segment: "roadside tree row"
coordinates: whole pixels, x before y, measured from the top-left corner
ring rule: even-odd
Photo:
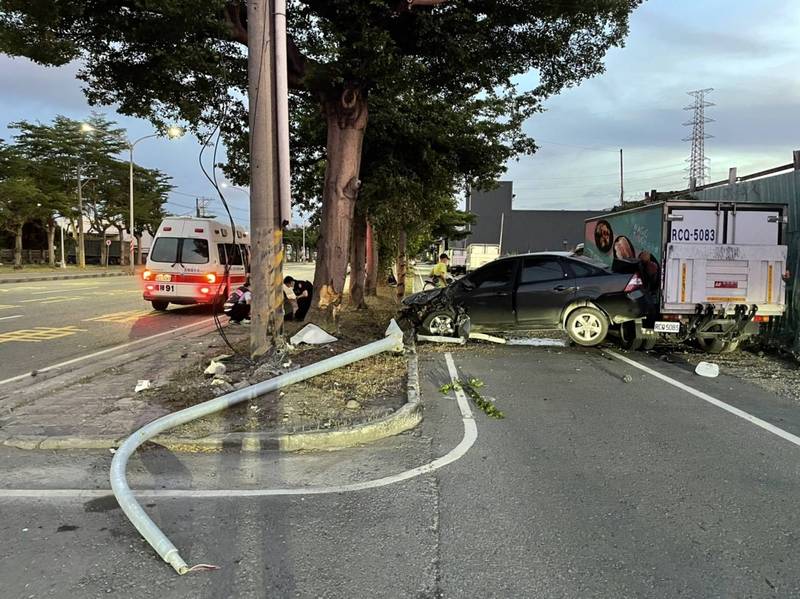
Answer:
[[[129,162],[117,158],[127,147],[125,131],[99,114],[94,114],[85,121],[76,121],[59,115],[49,124],[20,121],[8,125],[17,131],[10,143],[0,141],[0,227],[14,236],[14,264],[21,268],[22,259],[23,227],[29,223],[40,223],[47,232],[48,262],[53,267],[56,263],[56,234],[59,223],[69,223],[68,229],[76,236],[76,261],[83,262],[83,233],[88,222],[92,230],[103,237],[112,229],[117,232],[121,258],[128,256],[122,246],[129,213]],[[137,239],[141,259],[141,237],[146,232],[153,233],[164,215],[163,206],[170,190],[169,177],[159,171],[134,165],[134,208],[136,216],[134,235]],[[105,263],[107,247],[101,243],[100,263]]]

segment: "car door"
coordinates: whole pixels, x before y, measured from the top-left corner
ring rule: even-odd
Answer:
[[[458,289],[456,296],[456,301],[465,308],[470,318],[472,326],[480,329],[493,330],[501,330],[513,327],[515,320],[512,298],[518,259],[510,258],[495,261],[481,267],[457,283]]]
[[[519,277],[519,283],[516,293],[516,308],[518,324],[521,328],[545,328],[557,326],[560,320],[563,308],[572,301],[575,294],[575,284],[571,274],[564,267],[563,260],[557,256],[529,256],[524,258]]]

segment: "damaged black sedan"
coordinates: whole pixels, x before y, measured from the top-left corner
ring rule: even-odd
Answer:
[[[502,258],[487,264],[446,287],[413,294],[404,299],[403,314],[422,334],[442,336],[469,336],[469,330],[484,332],[508,332],[559,328],[564,330],[575,343],[584,346],[596,346],[605,339],[610,328],[647,317],[651,304],[638,273],[619,274],[587,259],[565,253],[537,253]]]

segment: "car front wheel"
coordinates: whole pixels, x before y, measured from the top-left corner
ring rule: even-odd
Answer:
[[[587,347],[595,346],[603,342],[608,332],[609,322],[606,316],[597,309],[588,306],[578,308],[569,314],[566,323],[566,327],[567,333],[572,341],[579,345]]]
[[[452,336],[455,334],[456,324],[455,314],[449,311],[443,310],[437,310],[426,317],[423,322],[422,328],[428,334],[435,336]]]

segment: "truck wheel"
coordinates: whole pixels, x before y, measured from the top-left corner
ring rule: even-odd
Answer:
[[[731,353],[737,351],[742,340],[738,339],[736,340],[727,342],[725,347],[722,351],[722,353]]]
[[[151,303],[154,310],[161,311],[166,311],[168,307],[169,303],[168,301],[154,300]]]
[[[657,342],[657,338],[654,334],[646,337],[643,341],[642,346],[642,351],[651,351],[655,346]]]
[[[706,352],[706,353],[715,354],[723,353],[727,344],[723,339],[717,338],[706,339],[698,337],[697,341],[699,348]]]
[[[606,316],[596,308],[585,306],[576,309],[570,313],[567,319],[566,324],[567,333],[571,340],[577,344],[586,347],[590,347],[598,345],[604,341],[607,335],[609,326],[609,322]]]
[[[436,310],[427,316],[424,320],[422,326],[424,333],[435,336],[453,336],[456,332],[456,321],[454,312],[446,310]]]
[[[620,334],[620,344],[623,349],[630,351],[636,351],[641,347],[643,339],[644,338],[636,336],[636,329],[635,322],[629,321],[630,322],[625,322],[620,325],[619,336]]]

